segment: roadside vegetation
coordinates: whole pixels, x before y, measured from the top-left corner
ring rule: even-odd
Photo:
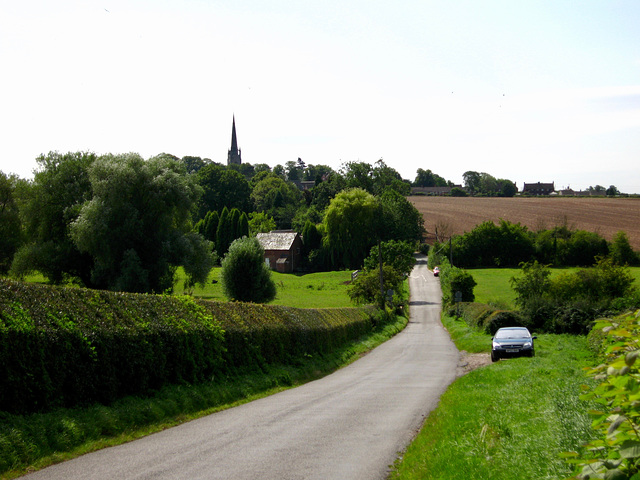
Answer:
[[[521,269],[464,270],[450,266],[445,257],[429,258],[441,266],[441,284],[443,292],[443,323],[459,349],[471,353],[490,354],[492,333],[501,326],[528,326],[537,336],[535,357],[511,359],[483,366],[457,379],[442,397],[438,407],[430,414],[418,436],[398,461],[391,475],[393,479],[521,479],[598,478],[635,479],[639,473],[640,444],[637,408],[640,375],[636,364],[638,345],[637,315],[618,312],[639,307],[635,284],[640,270],[617,265],[610,259],[602,259],[592,268],[551,269],[537,264],[523,264]],[[460,291],[463,302],[454,302],[454,291]],[[596,322],[597,314],[611,317]],[[573,323],[562,323],[571,318]]]
[[[205,302],[185,297],[120,294],[3,281],[0,299],[0,351],[5,353],[0,363],[9,369],[4,381],[14,382],[13,386],[1,389],[4,408],[0,415],[0,478],[12,478],[26,472],[94,450],[126,441],[323,376],[349,363],[395,334],[406,325],[407,317],[394,315],[392,311],[376,311],[369,307],[354,309],[335,308],[316,311],[238,303]],[[143,390],[123,396],[114,391],[113,397],[104,401],[86,402],[86,394],[94,384],[127,387],[148,385]],[[190,360],[206,346],[199,339],[203,330],[210,330],[212,348],[218,351],[214,364]],[[39,375],[51,376],[51,382],[36,380],[30,388],[20,385],[30,378],[16,373],[24,367]],[[323,276],[315,280],[311,274],[305,280],[312,287],[305,296],[322,295]],[[136,376],[135,382],[121,383],[119,377],[103,382],[102,377],[120,373]],[[10,360],[17,356],[25,361],[41,359],[42,371]],[[99,379],[83,378],[86,362],[103,375]],[[8,343],[28,342],[29,354]],[[162,384],[157,381],[178,373],[183,377]],[[107,362],[125,363],[122,368],[112,368]],[[48,362],[48,352],[52,352],[57,363]],[[73,361],[75,365],[63,366],[65,360]],[[45,337],[38,333],[45,330],[50,334]],[[185,321],[192,317],[199,322]],[[342,296],[348,298],[343,287]]]
[[[564,451],[579,449],[582,444],[594,437],[587,412],[590,403],[580,400],[581,385],[589,383],[582,369],[593,364],[594,358],[588,348],[586,337],[566,335],[540,335],[536,341],[536,357],[511,359],[477,369],[456,380],[441,397],[438,407],[430,414],[418,436],[398,461],[390,479],[495,480],[562,478],[571,475],[572,467],[559,456]],[[461,320],[446,316],[442,318],[459,349],[469,348],[469,334],[473,340],[471,345],[478,345],[483,336],[484,351],[489,352],[491,336],[474,331]]]

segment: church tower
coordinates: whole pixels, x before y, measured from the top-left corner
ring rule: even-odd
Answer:
[[[231,147],[228,153],[227,165],[235,164],[240,165],[241,163],[241,150],[237,146],[236,130],[235,121],[235,114],[233,117],[232,132]]]

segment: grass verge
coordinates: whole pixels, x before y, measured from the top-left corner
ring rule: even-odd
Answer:
[[[392,321],[379,326],[374,332],[328,355],[320,356],[307,356],[298,359],[291,365],[269,365],[259,372],[251,372],[231,378],[219,379],[203,384],[188,386],[173,386],[161,389],[152,397],[128,397],[108,406],[96,405],[85,408],[61,409],[48,413],[19,416],[0,412],[0,479],[11,479],[32,471],[106,447],[121,444],[193,419],[279,392],[326,375],[356,360],[369,351],[393,336],[406,326],[407,318],[397,317]]]
[[[561,452],[579,449],[593,434],[587,413],[588,405],[579,399],[581,385],[589,382],[582,369],[594,361],[584,337],[564,335],[539,335],[536,346],[536,357],[505,360],[475,370],[455,381],[441,398],[439,405],[429,416],[421,431],[396,465],[390,479],[465,479],[520,480],[561,478],[571,475],[571,466],[558,457]],[[444,322],[455,342],[466,336],[463,328],[452,319],[445,317]],[[491,338],[484,334],[487,352]]]

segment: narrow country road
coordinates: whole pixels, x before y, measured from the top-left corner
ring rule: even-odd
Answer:
[[[358,361],[318,381],[190,422],[127,444],[102,450],[39,471],[22,478],[55,480],[196,479],[361,480],[385,479],[397,456],[410,442],[426,416],[436,405],[440,396],[455,377],[459,354],[440,322],[440,290],[438,281],[426,267],[426,257],[420,256],[411,276],[411,320],[405,330]]]

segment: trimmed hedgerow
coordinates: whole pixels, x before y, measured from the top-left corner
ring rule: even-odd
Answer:
[[[309,310],[241,303],[224,303],[193,300],[189,297],[130,294],[29,284],[0,279],[0,411],[26,413],[93,403],[107,404],[127,395],[143,395],[168,384],[197,383],[221,375],[231,375],[241,370],[258,369],[269,363],[284,363],[306,354],[323,354],[372,330],[372,310],[348,308],[341,309]]]
[[[126,395],[143,394],[169,383],[190,383],[210,378],[222,366],[223,331],[219,323],[203,308],[187,298],[115,293],[25,284],[2,279],[0,283],[0,410],[17,413],[24,413],[85,404],[94,402],[109,403]]]

